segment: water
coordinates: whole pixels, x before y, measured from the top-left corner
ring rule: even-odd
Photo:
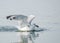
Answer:
[[[49,29],[49,31],[40,32],[39,34],[41,35],[35,40],[35,43],[59,43],[60,41],[60,24],[51,24],[51,27],[47,29]],[[0,32],[0,43],[13,43],[18,41],[20,36],[16,35],[19,33],[17,32]]]
[[[10,43],[15,42],[19,39],[18,38],[16,34],[18,33],[14,32],[0,32],[0,43]]]
[[[1,40],[0,40],[1,43],[3,43],[5,41],[5,43],[15,43],[15,42],[20,42],[20,38],[21,38],[21,33],[22,35],[26,35],[29,34],[29,32],[23,32],[23,33],[22,32],[16,32],[19,31],[16,27],[13,27],[13,26],[0,26],[0,36],[1,38],[0,38]],[[36,31],[38,30],[38,33],[40,29],[40,33],[41,31],[44,31],[44,28],[38,28],[36,26],[37,30]],[[31,43],[31,41],[28,42]],[[27,36],[25,37],[26,38],[26,37],[29,37]],[[26,40],[25,38],[24,40]],[[36,34],[37,34],[37,31]],[[23,37],[24,38],[24,36]],[[4,40],[2,41],[2,40]],[[46,29],[45,29],[46,30]],[[33,36],[34,37],[34,36]],[[27,42],[27,41],[26,41]]]

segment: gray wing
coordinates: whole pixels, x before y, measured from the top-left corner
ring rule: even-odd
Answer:
[[[11,16],[7,16],[6,18],[11,20],[15,20],[18,21],[18,24],[26,25],[26,24],[30,25],[32,21],[35,17],[34,15],[27,16],[23,15],[9,15]]]
[[[24,15],[9,15],[11,16],[7,16],[6,18],[12,20],[16,20],[18,23],[18,25],[23,26],[27,25],[29,23],[27,21],[28,17]]]
[[[23,15],[10,15],[6,17],[7,19],[14,20],[26,20],[27,18],[27,16]]]

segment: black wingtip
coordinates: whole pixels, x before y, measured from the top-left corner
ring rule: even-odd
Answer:
[[[10,20],[12,20],[11,17]]]
[[[38,25],[34,24],[36,27],[40,27]]]
[[[13,17],[13,19],[16,19],[16,17]]]
[[[6,19],[8,19],[12,16],[7,16]]]

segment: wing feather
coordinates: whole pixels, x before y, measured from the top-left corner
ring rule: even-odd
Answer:
[[[11,16],[7,16],[6,18],[11,20],[15,20],[19,22],[17,23],[21,26],[23,26],[30,25],[32,21],[35,17],[34,15],[27,16],[23,15],[9,15]]]

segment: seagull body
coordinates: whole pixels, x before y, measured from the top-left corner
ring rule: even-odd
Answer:
[[[28,16],[22,15],[10,15],[6,17],[7,19],[17,21],[18,25],[16,27],[18,28],[19,32],[18,33],[21,38],[19,41],[19,43],[21,42],[24,43],[28,43],[28,38],[30,38],[31,42],[34,43],[34,42],[33,38],[34,40],[37,36],[38,38],[38,34],[35,34],[35,32],[44,31],[48,29],[40,29],[38,25],[34,24],[32,24],[32,20],[36,17],[33,15]]]

